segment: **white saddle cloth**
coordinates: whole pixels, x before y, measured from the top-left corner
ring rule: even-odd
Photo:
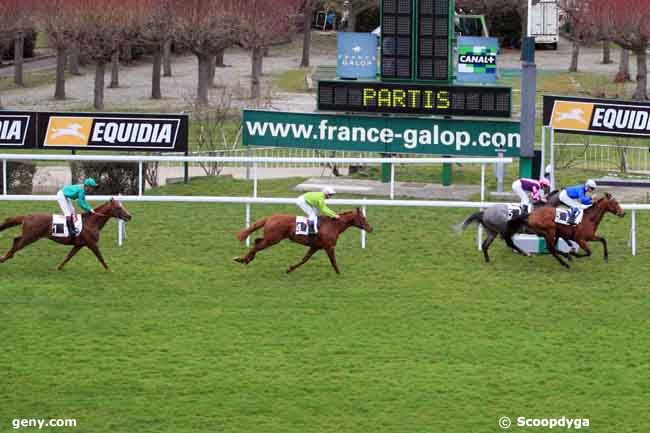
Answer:
[[[570,225],[569,222],[570,210],[556,208],[555,223],[565,225]],[[584,211],[580,209],[575,221],[575,225],[579,225],[583,219]]]
[[[70,236],[66,222],[66,219],[64,215],[52,215],[52,236],[57,237],[68,237]],[[83,226],[83,221],[81,215],[75,215],[75,227],[77,234],[81,233]]]

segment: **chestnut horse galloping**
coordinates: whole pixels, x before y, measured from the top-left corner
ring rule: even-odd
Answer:
[[[606,239],[596,235],[598,227],[605,213],[609,212],[619,217],[624,217],[625,213],[618,203],[610,194],[606,193],[603,197],[599,199],[589,208],[584,211],[582,222],[576,226],[569,226],[555,223],[555,208],[540,208],[534,211],[528,218],[528,228],[545,238],[548,250],[564,267],[569,268],[569,264],[562,260],[561,255],[567,258],[573,257],[589,257],[592,253],[586,242],[591,241],[598,241],[603,244],[604,252],[604,260],[608,261],[608,251]],[[559,252],[555,248],[558,238],[575,241],[586,252],[583,254],[567,254]]]
[[[10,259],[20,250],[34,242],[43,238],[47,238],[63,245],[72,245],[73,247],[63,262],[58,266],[58,270],[62,270],[66,263],[76,255],[81,248],[86,247],[92,251],[103,266],[107,272],[109,269],[98,247],[98,243],[101,231],[110,218],[116,218],[126,221],[130,221],[132,217],[119,201],[112,199],[95,210],[95,214],[83,214],[83,228],[80,234],[74,238],[68,237],[52,237],[52,214],[35,214],[10,218],[6,219],[0,226],[0,231],[22,224],[22,235],[14,239],[12,247],[4,256],[0,257],[0,264]]]
[[[248,264],[253,260],[258,252],[280,242],[285,239],[307,246],[309,250],[300,262],[288,268],[286,272],[289,273],[305,263],[320,249],[325,250],[336,273],[340,274],[335,254],[335,249],[338,238],[347,228],[353,226],[370,233],[374,230],[358,207],[355,211],[348,211],[340,214],[340,220],[327,217],[320,217],[321,223],[318,234],[310,236],[302,235],[296,235],[296,216],[286,214],[277,214],[259,220],[249,227],[239,232],[237,238],[243,242],[249,235],[259,229],[264,227],[264,237],[255,239],[252,247],[244,257],[237,257],[233,259],[239,263]]]

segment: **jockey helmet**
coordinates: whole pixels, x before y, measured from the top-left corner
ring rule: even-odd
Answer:
[[[334,188],[328,186],[328,187],[323,188],[323,193],[330,196],[336,194],[336,192],[334,189]]]
[[[93,178],[89,178],[85,180],[84,183],[85,186],[96,187],[98,186],[96,182]]]
[[[586,181],[585,186],[586,188],[595,189],[597,188],[597,185],[595,181],[591,179],[590,179]]]
[[[550,181],[546,178],[544,177],[540,179],[540,185],[545,188],[550,188]]]

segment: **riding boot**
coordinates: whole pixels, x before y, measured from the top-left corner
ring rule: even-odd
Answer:
[[[308,223],[309,231],[309,235],[311,236],[315,236],[317,233],[317,226],[316,228],[317,221],[313,220],[309,220]]]
[[[66,217],[66,222],[69,234],[69,235],[71,238],[75,238],[76,236],[76,232],[72,216],[68,216],[70,217]]]

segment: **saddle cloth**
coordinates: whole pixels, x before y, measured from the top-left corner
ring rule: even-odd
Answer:
[[[67,229],[66,219],[64,215],[52,215],[52,236],[57,237],[69,237],[68,228]],[[82,219],[79,215],[75,215],[75,226],[77,233],[81,233],[83,227],[83,223]]]
[[[570,210],[557,208],[555,218],[555,223],[565,225],[570,225],[568,221],[569,221]],[[574,226],[580,224],[583,218],[584,212],[582,209],[579,209],[579,212],[576,218]]]
[[[521,206],[519,205],[515,205],[509,204],[508,207],[508,221],[510,221],[522,215],[523,211]]]
[[[308,218],[303,216],[296,216],[296,227],[295,234],[298,235],[309,235],[309,229]],[[318,227],[319,225],[320,227],[320,218],[318,218],[316,223]]]

